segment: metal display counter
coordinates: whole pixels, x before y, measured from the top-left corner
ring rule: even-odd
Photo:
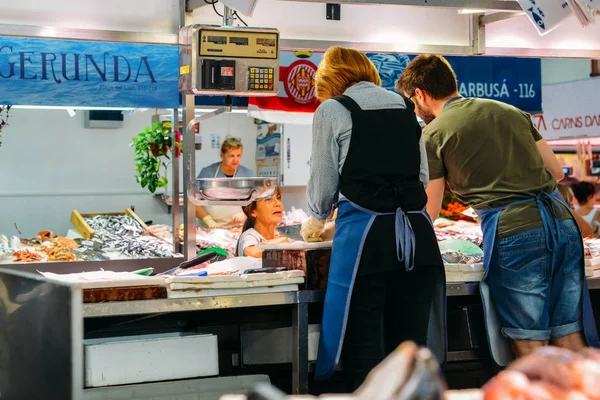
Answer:
[[[62,300],[71,306],[72,347],[64,346],[53,349],[54,353],[69,351],[73,354],[63,354],[62,358],[72,360],[76,369],[83,368],[83,347],[82,340],[88,331],[87,325],[99,326],[105,323],[111,329],[90,331],[110,336],[112,329],[118,329],[133,321],[146,321],[146,329],[164,330],[177,325],[181,316],[192,316],[202,324],[209,320],[209,313],[225,313],[230,316],[246,315],[246,323],[259,313],[291,315],[292,342],[290,350],[292,357],[292,394],[308,394],[309,382],[308,340],[309,328],[309,314],[317,311],[324,300],[325,291],[300,291],[276,293],[221,296],[181,299],[146,300],[87,304],[82,304],[82,296],[75,286],[67,286],[71,291],[71,295]],[[5,269],[0,272],[0,280],[9,291],[0,297],[0,309],[8,310],[7,326],[10,331],[12,325],[21,323],[16,319],[11,317],[10,307],[13,302],[22,303],[21,297],[15,297],[14,293],[18,293],[27,288],[24,292],[33,293],[30,289],[48,287],[45,281],[33,275]],[[452,364],[486,359],[487,345],[470,334],[482,329],[481,323],[473,323],[466,332],[453,332],[459,335],[469,336],[465,341],[472,344],[472,348],[449,353],[447,363]],[[449,302],[461,305],[476,304],[479,298],[478,283],[452,283],[447,285]],[[34,341],[43,339],[43,343],[61,343],[59,338],[54,339],[52,330],[30,332],[39,338],[28,338]],[[600,289],[600,278],[588,279],[590,290],[595,292]],[[45,315],[47,307],[35,307],[42,312],[35,319],[54,318],[54,311]],[[171,318],[175,325],[165,325],[155,324],[156,318]],[[36,296],[37,301],[46,302],[47,296]],[[44,360],[39,358],[40,364],[45,364]],[[77,385],[84,386],[79,379]],[[257,312],[247,312],[253,308]],[[14,288],[23,288],[16,292]],[[289,320],[286,316],[285,321],[289,324]],[[82,376],[74,372],[74,376]]]
[[[308,375],[309,371],[308,352],[308,339],[309,329],[308,325],[309,303],[323,303],[325,291],[296,291],[278,293],[220,296],[197,298],[148,300],[87,304],[83,304],[83,319],[90,319],[106,318],[187,312],[210,311],[241,308],[249,308],[281,306],[290,310],[292,318],[292,345],[290,351],[292,355],[292,393],[297,394],[308,393]]]

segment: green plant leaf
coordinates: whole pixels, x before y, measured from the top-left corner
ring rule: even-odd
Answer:
[[[165,176],[167,165],[164,160],[169,160],[170,149],[175,145],[181,148],[182,142],[175,142],[171,134],[171,130],[160,123],[154,123],[151,127],[147,126],[137,136],[133,138],[130,145],[133,149],[135,157],[134,159],[135,163],[136,181],[141,187],[146,188],[153,194],[158,187],[165,187],[168,183],[168,178]],[[152,155],[152,147],[158,146],[157,156]],[[165,172],[161,171],[161,167],[165,167]]]

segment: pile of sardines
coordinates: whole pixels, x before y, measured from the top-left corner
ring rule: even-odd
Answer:
[[[80,240],[81,252],[95,253],[99,251],[114,252],[133,258],[172,257],[173,255],[170,243],[152,236],[145,235],[145,230],[135,218],[127,215],[120,216],[110,215],[97,215],[99,216],[85,218],[86,222],[94,232],[94,238],[89,240]]]

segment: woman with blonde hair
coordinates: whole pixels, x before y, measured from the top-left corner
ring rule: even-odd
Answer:
[[[445,278],[443,264],[432,224],[425,210],[427,199],[425,191],[428,181],[427,161],[420,128],[411,102],[400,95],[382,88],[380,78],[374,65],[364,54],[352,49],[332,47],[325,54],[315,77],[317,98],[323,102],[314,114],[312,154],[307,198],[311,218],[303,224],[302,235],[307,238],[322,230],[326,219],[336,204],[338,212],[323,317],[316,370],[316,377],[323,379],[331,375],[341,361],[349,391],[354,391],[364,380],[369,372],[403,341],[411,340],[420,345],[428,345],[438,356],[440,363],[445,361]]]
[[[227,137],[222,143],[220,155],[222,160],[203,168],[198,175],[198,179],[209,178],[255,177],[255,173],[252,170],[241,165],[241,161],[243,150],[243,144],[239,138]],[[237,206],[196,206],[196,215],[202,222],[205,227],[212,229],[219,227],[227,228],[242,224],[246,219],[241,207]]]

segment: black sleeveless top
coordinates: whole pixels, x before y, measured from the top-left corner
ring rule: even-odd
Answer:
[[[349,200],[364,208],[378,212],[393,212],[400,208],[404,211],[420,211],[426,206],[427,198],[424,187],[419,178],[421,162],[420,146],[421,128],[417,121],[412,102],[405,98],[406,108],[362,110],[354,100],[346,95],[333,98],[350,111],[352,119],[352,130],[350,144],[340,178],[340,192]]]

